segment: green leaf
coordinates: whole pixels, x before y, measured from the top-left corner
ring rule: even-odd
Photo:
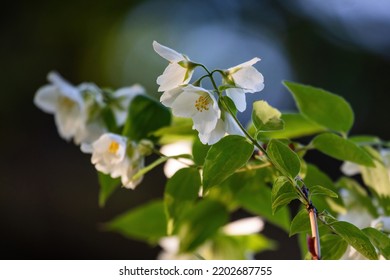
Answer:
[[[291,223],[289,235],[290,237],[298,233],[305,232],[309,232],[310,230],[310,225],[309,214],[307,210],[305,209],[301,209],[293,219]]]
[[[371,243],[367,236],[358,228],[352,224],[344,221],[338,221],[331,224],[333,230],[360,253],[367,258],[373,260],[378,258],[377,254],[374,247]]]
[[[309,193],[310,197],[319,195],[332,197],[334,198],[338,198],[338,194],[331,190],[327,188],[317,185],[310,187],[309,190],[310,191]]]
[[[257,101],[253,103],[252,120],[258,132],[259,131],[280,130],[284,128],[284,123],[281,117],[281,112],[271,106],[265,101]]]
[[[364,135],[355,135],[357,136],[353,136],[349,137],[349,140],[361,146],[368,145],[381,144],[381,140],[377,137],[376,136]]]
[[[147,138],[148,139],[155,140],[155,137],[153,137],[152,133],[161,128],[169,125],[171,121],[171,115],[167,108],[166,108],[158,102],[155,101],[146,96],[142,95],[139,95],[134,98],[129,107],[128,115],[123,132],[122,134],[128,137],[133,140],[139,140]]]
[[[373,161],[370,155],[364,150],[351,141],[343,138],[335,134],[331,133],[324,133],[317,136],[312,141],[313,146],[323,153],[338,160],[347,161],[353,162],[361,165],[373,167],[375,166]]]
[[[126,237],[148,242],[155,245],[161,237],[166,236],[167,229],[166,226],[166,219],[164,211],[164,202],[157,200],[159,201],[153,201],[131,210],[119,216],[105,225],[106,229],[120,233]]]
[[[344,254],[348,247],[348,243],[342,238],[339,236],[335,234],[326,234],[320,237],[321,245],[321,253],[322,251],[321,258],[323,260],[337,260],[341,258]]]
[[[163,145],[166,144],[173,143],[173,142],[186,140],[191,141],[197,136],[197,132],[192,129],[192,120],[188,118],[183,118],[173,117],[172,122],[169,126],[165,126],[159,129],[152,133],[153,137],[159,138],[159,143]]]
[[[285,175],[293,179],[297,176],[300,170],[300,160],[297,154],[290,149],[289,147],[278,140],[272,139],[269,143],[267,147],[267,153],[270,158],[275,166]]]
[[[370,241],[374,244],[377,249],[378,247],[379,252],[385,259],[389,260],[390,258],[390,239],[387,235],[380,231],[374,228],[366,228],[361,230],[369,237]]]
[[[211,146],[201,143],[199,139],[197,137],[194,141],[192,148],[192,152],[194,161],[198,166],[203,166],[208,152],[211,147]]]
[[[173,228],[168,228],[168,233],[173,232],[174,222],[179,219],[181,215],[187,207],[192,205],[198,198],[199,189],[201,185],[201,180],[200,175],[198,170],[194,168],[184,168],[177,171],[167,182],[164,195],[164,200],[168,217],[169,225]]]
[[[347,101],[342,97],[321,89],[296,83],[284,81],[284,84],[292,94],[302,115],[322,126],[337,131],[347,133],[352,127],[354,120],[354,114],[351,107]]]
[[[272,209],[273,215],[279,209],[283,206],[290,203],[293,199],[298,199],[298,196],[293,186],[287,177],[281,176],[280,176],[274,182],[271,194],[272,205]]]
[[[275,138],[279,139],[282,138],[291,139],[300,137],[309,136],[321,132],[325,131],[325,128],[307,119],[298,113],[283,113],[281,118],[284,123],[284,130],[278,131],[263,132],[261,135],[264,138],[268,138],[270,139]]]
[[[252,144],[248,143],[246,139],[243,137],[235,135],[231,135],[223,138],[217,143],[212,146],[208,152],[204,163],[203,178],[203,183],[204,191],[206,191],[213,186],[221,183],[230,176],[238,169],[245,165],[252,155],[254,149]]]
[[[98,179],[100,187],[99,196],[99,205],[100,207],[104,207],[107,200],[114,191],[120,186],[121,182],[120,178],[111,178],[111,176],[98,172]]]
[[[281,208],[273,215],[271,200],[271,189],[267,185],[267,170],[259,170],[255,171],[250,171],[246,172],[246,179],[245,177],[233,187],[240,188],[234,196],[235,199],[246,211],[263,217],[270,223],[288,231],[290,224],[290,215],[289,210],[286,206]]]
[[[105,125],[109,131],[114,133],[118,133],[118,127],[117,125],[115,116],[111,108],[107,106],[107,107],[104,108],[101,113],[102,114],[102,118],[104,122]]]
[[[224,206],[218,202],[210,200],[202,200],[197,204],[186,212],[179,223],[178,235],[181,241],[180,246],[180,252],[189,252],[195,249],[209,238],[211,238],[218,230],[222,226],[228,221],[228,214]]]

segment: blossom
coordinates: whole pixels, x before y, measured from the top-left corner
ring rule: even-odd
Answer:
[[[105,133],[97,140],[90,145],[86,144],[81,145],[84,152],[92,153],[91,161],[97,170],[105,174],[109,174],[113,178],[121,177],[122,185],[126,188],[134,189],[142,181],[143,177],[133,179],[133,177],[140,169],[144,167],[144,156],[141,152],[139,146],[134,142],[130,141],[125,137],[111,133]]]
[[[190,141],[179,141],[169,144],[165,145],[161,147],[160,152],[166,156],[173,156],[183,154],[191,154],[192,152],[192,142]],[[183,168],[187,167],[194,163],[189,159],[187,159],[183,158],[179,160],[171,158],[172,159],[168,159],[164,166],[164,173],[168,179],[169,178],[172,177],[177,171]]]
[[[115,102],[113,107],[113,111],[118,126],[123,126],[127,118],[128,108],[131,102],[136,96],[145,94],[145,90],[141,85],[135,84],[135,85],[128,87],[121,88],[112,93],[112,97],[114,98]]]
[[[87,143],[91,143],[101,136],[106,130],[103,121],[100,116],[101,107],[104,106],[102,92],[96,85],[89,83],[83,83],[77,87],[72,85],[65,80],[57,72],[49,72],[48,79],[51,84],[41,87],[37,92],[34,98],[34,104],[45,112],[54,114],[56,126],[61,137],[68,141],[73,138],[75,144]]]
[[[78,89],[66,81],[56,72],[50,72],[47,77],[47,78],[51,84],[41,87],[36,93],[34,99],[35,105],[45,112],[48,113],[54,114],[56,126],[61,137],[68,141],[72,138],[85,122],[86,117],[85,112],[85,106],[84,101],[80,92]]]
[[[162,57],[170,62],[170,63],[164,71],[162,75],[157,78],[157,84],[161,86],[158,89],[159,92],[170,90],[177,87],[181,85],[187,84],[190,80],[192,76],[194,69],[195,65],[190,61],[188,57],[173,50],[154,41],[153,46],[154,50]]]
[[[221,116],[221,112],[218,106],[217,101],[213,94],[209,91],[205,89],[191,85],[187,85],[164,93],[161,97],[162,104],[172,108],[172,112],[175,116],[182,117],[192,118],[193,122],[193,129],[196,129],[200,135],[205,135],[211,133],[216,127],[218,120]],[[205,144],[206,142],[201,141]]]
[[[252,65],[261,60],[257,57],[248,61],[233,67],[232,67],[225,71],[225,75],[224,82],[235,87],[226,89],[226,95],[231,98],[240,112],[244,111],[246,108],[246,104],[245,93],[247,92],[252,93],[261,91],[264,87],[264,79],[262,74],[255,68]]]
[[[223,115],[224,115],[224,119],[220,118],[217,122],[215,129],[209,133],[199,133],[199,138],[201,142],[205,144],[212,145],[216,143],[222,138],[227,135],[237,135],[244,136],[244,134],[235,121],[232,116],[228,113],[224,112]]]

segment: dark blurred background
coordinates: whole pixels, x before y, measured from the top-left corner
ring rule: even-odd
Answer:
[[[167,63],[152,51],[152,41],[156,40],[186,54],[195,61],[202,62],[211,67],[226,68],[258,56],[263,60],[255,65],[265,76],[265,89],[260,93],[247,96],[251,100],[265,99],[281,110],[295,110],[292,99],[281,84],[281,80],[292,80],[323,88],[343,96],[350,102],[355,112],[356,121],[351,134],[374,134],[384,139],[390,139],[389,114],[390,94],[390,2],[385,0],[305,0],[293,1],[249,0],[173,1],[77,0],[60,1],[39,0],[35,1],[8,1],[0,10],[0,188],[0,259],[155,259],[159,248],[124,238],[118,234],[100,231],[98,225],[125,211],[161,195],[165,180],[161,169],[154,170],[135,191],[120,189],[109,200],[104,210],[98,208],[98,184],[95,170],[88,155],[83,155],[76,146],[59,138],[52,116],[44,113],[34,106],[32,100],[37,89],[47,83],[46,74],[55,69],[74,85],[89,80],[102,87],[119,87],[140,83],[153,95],[158,96],[155,80]],[[265,234],[280,241],[280,250],[257,255],[258,258],[285,259],[301,258],[295,240],[267,224]],[[340,163],[317,154],[310,154],[314,162],[337,178]],[[243,121],[248,120],[249,115],[240,115]]]

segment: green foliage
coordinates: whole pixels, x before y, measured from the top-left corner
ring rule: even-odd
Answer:
[[[290,237],[298,233],[307,232],[310,230],[310,223],[308,211],[305,209],[301,209],[293,219],[291,223],[289,235]]]
[[[275,180],[272,190],[271,194],[272,206],[272,210],[273,214],[279,209],[283,206],[289,204],[292,200],[297,199],[298,199],[298,196],[293,186],[287,177],[281,176]]]
[[[296,83],[284,81],[284,84],[292,94],[302,115],[303,115],[310,120],[331,130],[346,133],[351,129],[354,121],[354,115],[351,106],[342,97],[321,89]]]
[[[327,188],[317,185],[310,187],[309,192],[309,198],[312,198],[310,197],[320,195],[324,196],[327,196],[335,198],[338,198],[338,194],[331,190]]]
[[[319,133],[325,131],[324,127],[319,125],[316,123],[309,120],[300,114],[298,113],[282,113],[281,119],[284,123],[284,129],[279,131],[270,131],[261,133],[260,137],[272,139],[270,138],[282,139],[280,138],[292,139],[301,137],[308,136]]]
[[[149,202],[127,212],[114,219],[105,225],[105,229],[120,233],[126,237],[148,242],[152,244],[156,244],[160,238],[166,235],[167,229],[167,223],[164,211],[164,205],[163,201],[157,200],[158,201]]]
[[[205,241],[216,233],[220,227],[226,223],[228,219],[228,214],[224,205],[216,201],[210,200],[202,200],[183,214],[177,233],[181,241],[180,246],[180,252],[191,252]]]
[[[241,177],[240,188],[238,192],[236,192],[234,196],[237,202],[246,210],[252,213],[263,217],[269,222],[287,231],[288,231],[290,222],[290,215],[289,211],[287,207],[281,207],[274,215],[272,210],[271,195],[271,189],[267,185],[265,180],[267,180],[267,170],[258,170],[256,171],[250,171],[246,172],[246,177]]]
[[[271,106],[265,101],[257,101],[253,103],[252,121],[258,132],[263,131],[282,130],[284,127],[284,123],[282,119],[281,120],[281,115],[280,111]]]
[[[180,219],[180,217],[188,207],[192,207],[195,201],[198,199],[199,189],[201,185],[201,180],[200,175],[198,170],[194,168],[184,168],[177,171],[167,182],[164,195],[164,200],[169,223],[168,232],[169,233],[173,232],[174,222]]]
[[[267,147],[267,153],[270,158],[275,165],[284,175],[289,177],[293,179],[297,176],[300,170],[300,160],[297,154],[293,151],[285,144],[278,140],[272,139],[269,143]]]
[[[360,253],[367,258],[373,260],[378,258],[377,254],[374,247],[371,243],[368,237],[358,228],[352,224],[342,221],[336,221],[331,224],[333,230],[349,244],[353,247]]]
[[[356,163],[361,165],[373,167],[375,166],[371,157],[367,152],[353,142],[349,140],[343,138],[335,134],[331,133],[324,133],[315,137],[312,142],[313,146],[325,154],[336,159],[344,161],[348,161]]]
[[[379,252],[385,259],[389,260],[390,258],[390,239],[387,235],[380,231],[376,229],[372,228],[364,228],[366,229],[362,229],[363,233],[367,235],[370,240],[375,246],[377,249],[378,247]]]
[[[253,153],[253,145],[248,142],[244,137],[233,135],[225,137],[211,147],[207,154],[204,164],[203,179],[203,185],[205,193],[211,187],[221,183],[234,173],[238,169],[245,165]]]
[[[338,235],[334,234],[325,234],[320,237],[321,247],[321,253],[322,251],[321,259],[324,260],[337,260],[341,258],[344,254],[348,247],[348,243],[342,238]]]
[[[164,106],[157,102],[143,95],[138,95],[132,101],[128,111],[128,115],[123,132],[122,134],[128,137],[133,140],[150,139],[155,141],[155,137],[151,134],[161,128],[169,125],[171,121],[171,115],[169,111]]]
[[[194,141],[192,148],[192,152],[194,161],[198,166],[203,166],[208,152],[211,147],[211,146],[203,144],[202,144],[198,138],[197,137]]]
[[[109,175],[104,174],[100,172],[98,172],[98,179],[100,187],[99,194],[99,205],[100,207],[104,207],[107,200],[114,191],[118,188],[121,183],[120,177],[115,179],[113,178]]]
[[[172,143],[176,141],[181,141],[186,140],[191,141],[197,136],[196,131],[192,129],[192,123],[191,119],[184,118],[173,117],[172,122],[169,126],[165,126],[158,129],[151,134],[155,137],[158,138],[158,142],[162,145]]]

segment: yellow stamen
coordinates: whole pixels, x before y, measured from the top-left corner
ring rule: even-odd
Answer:
[[[110,144],[110,145],[108,149],[109,152],[113,154],[116,154],[119,148],[119,143],[114,141],[113,140]]]
[[[211,100],[210,96],[208,95],[205,96],[201,95],[195,102],[195,107],[199,112],[203,112],[204,110],[208,110]]]

